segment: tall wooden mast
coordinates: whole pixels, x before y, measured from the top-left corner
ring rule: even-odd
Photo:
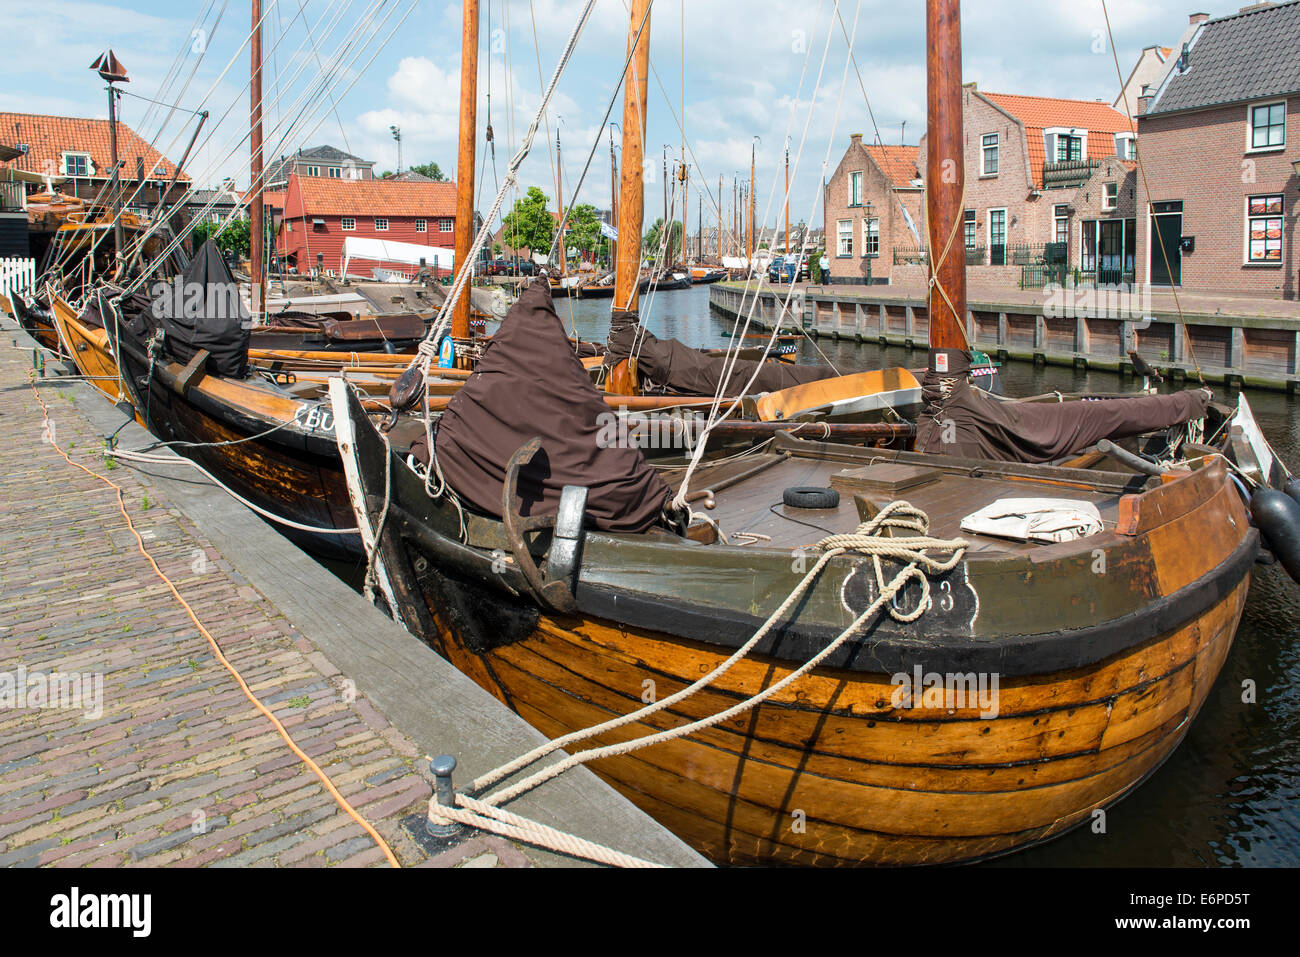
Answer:
[[[557,126],[556,139],[556,164],[557,186],[557,230],[563,222],[565,213],[563,195],[562,162],[560,131]],[[567,276],[567,245],[562,234],[558,238],[557,246],[561,260],[561,277]]]
[[[263,314],[265,282],[264,259],[263,156],[262,91],[262,34],[261,27],[262,13],[260,0],[251,0],[250,81],[250,188],[252,195],[249,205],[250,223],[250,288],[251,310],[254,320],[258,322]]]
[[[649,0],[632,0],[628,45],[630,63],[625,80],[624,112],[622,125],[623,149],[619,206],[619,254],[616,271],[615,310],[637,311],[640,250],[644,216],[643,172],[644,154],[644,138],[647,110],[649,51]]]
[[[756,159],[756,143],[751,145],[751,174],[749,186],[747,259],[751,268],[755,252],[755,199]]]
[[[617,232],[619,225],[619,203],[618,188],[617,165],[613,137],[611,128],[609,132],[610,155],[611,191],[611,203],[610,216],[612,228]],[[618,246],[618,240],[613,238],[610,242],[611,248],[611,265],[617,262]]]
[[[457,171],[456,229],[454,248],[456,270],[462,268],[468,258],[475,231],[474,214],[477,84],[479,36],[479,0],[463,0],[462,62],[461,66],[459,144]],[[471,298],[467,288],[455,304],[452,317],[451,335],[465,339],[471,335],[469,318]]]
[[[966,270],[963,238],[955,234],[963,215],[964,171],[964,147],[962,101],[960,0],[927,0],[927,163],[925,183],[927,243],[933,263],[937,263],[936,283],[929,291],[930,351],[968,348],[964,330],[966,315]]]
[[[718,213],[717,252],[719,265],[722,265],[723,249],[722,237],[723,235],[723,211],[724,207],[723,190],[723,179],[721,175],[719,176],[718,205],[717,203]]]

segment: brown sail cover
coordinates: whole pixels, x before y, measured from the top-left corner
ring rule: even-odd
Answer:
[[[605,362],[610,369],[620,361],[636,354],[638,377],[643,384],[659,387],[670,393],[700,396],[712,396],[718,393],[718,386],[724,375],[726,358],[722,356],[711,356],[673,340],[662,340],[640,327],[635,313],[616,312],[612,321]],[[745,393],[771,392],[838,375],[830,367],[801,365],[778,361],[760,361],[736,359],[722,394],[727,397]],[[751,385],[746,386],[757,368],[757,376]]]
[[[918,423],[916,450],[980,459],[1032,463],[1047,462],[1082,451],[1104,438],[1121,439],[1204,417],[1208,403],[1207,393],[1196,389],[1168,395],[1136,396],[1131,398],[1054,402],[1016,402],[995,398],[972,386],[962,370],[954,368],[946,378],[929,371],[922,384],[926,407]]]
[[[438,425],[434,443],[442,474],[462,500],[487,513],[500,517],[506,466],[512,455],[533,436],[542,437],[542,449],[520,471],[516,509],[522,516],[555,513],[563,485],[588,487],[587,525],[601,530],[641,532],[656,524],[672,491],[649,466],[638,448],[603,447],[598,438],[611,413],[576,356],[554,307],[548,281],[540,277],[529,284],[486,347],[475,372],[451,400]],[[424,459],[424,451],[413,447],[412,452]]]

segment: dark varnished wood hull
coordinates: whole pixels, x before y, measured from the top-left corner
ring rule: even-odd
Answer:
[[[302,408],[312,405],[252,384],[208,375],[184,390],[177,387],[180,364],[160,360],[150,372],[149,363],[134,344],[124,337],[120,351],[125,374],[120,381],[106,330],[82,324],[69,306],[56,298],[51,312],[82,374],[93,376],[92,383],[114,402],[123,388],[137,411],[138,421],[165,442],[202,443],[197,447],[176,446],[174,450],[201,465],[236,493],[275,515],[303,525],[331,529],[355,528],[336,446],[326,418],[311,419],[318,425],[285,428],[259,439],[251,438],[294,419],[309,421]],[[307,551],[325,558],[355,559],[364,555],[357,535],[322,534],[275,523],[276,528]]]
[[[1124,513],[1147,571],[1118,562],[1111,573],[1147,577],[1130,583],[1150,598],[1149,635],[1117,615],[1111,634],[1064,630],[1040,644],[1010,642],[995,717],[984,718],[974,708],[913,710],[894,706],[892,673],[859,666],[819,669],[749,713],[684,738],[592,764],[595,772],[711,859],[727,864],[910,865],[978,860],[1049,839],[1089,820],[1153,773],[1183,738],[1226,659],[1244,605],[1255,541],[1240,503],[1220,473],[1165,487],[1143,508],[1133,505]],[[420,527],[423,504],[408,498],[399,476],[378,548],[384,585],[400,619],[465,673],[551,738],[640,708],[649,689],[657,700],[679,690],[726,659],[732,648],[702,632],[693,638],[608,614],[561,615],[497,591]],[[716,713],[787,675],[806,655],[778,650],[743,660],[712,687],[641,723],[596,739],[600,744],[624,740]],[[355,438],[369,522],[381,507],[373,485],[377,467],[364,435]],[[959,640],[947,652],[917,636],[928,669],[962,654]],[[658,620],[678,622],[666,597]],[[1066,651],[1046,647],[1052,642],[1080,646]]]

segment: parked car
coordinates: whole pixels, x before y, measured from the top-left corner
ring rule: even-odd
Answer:
[[[529,276],[535,274],[535,264],[530,260],[520,257],[505,258],[499,257],[489,263],[486,270],[488,275]]]
[[[773,283],[808,281],[810,274],[807,258],[799,256],[778,256],[769,264],[768,275],[769,281]]]

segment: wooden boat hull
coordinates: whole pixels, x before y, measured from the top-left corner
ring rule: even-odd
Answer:
[[[69,304],[55,297],[52,310],[55,322],[83,374],[104,377],[90,380],[108,397],[117,402],[119,381],[137,410],[137,420],[164,441],[205,443],[197,447],[177,446],[176,451],[200,464],[239,495],[274,514],[300,524],[333,529],[353,528],[354,524],[333,434],[328,402],[298,400],[254,380],[240,381],[207,375],[185,387],[181,385],[184,368],[178,363],[162,360],[151,365],[143,353],[125,336],[121,348],[125,376],[120,380],[106,331],[81,322]],[[363,555],[358,535],[320,534],[276,524],[276,528],[312,554],[352,560]],[[250,438],[280,426],[278,430],[260,439]]]
[[[750,712],[688,737],[591,764],[594,771],[713,861],[726,864],[909,865],[974,861],[1058,836],[1122,797],[1158,768],[1182,739],[1221,669],[1242,613],[1258,539],[1220,464],[1124,500],[1105,587],[1088,585],[1090,552],[1043,551],[1024,561],[966,561],[936,584],[936,601],[951,614],[928,613],[913,627],[885,620],[812,673]],[[718,549],[587,533],[574,589],[577,613],[559,613],[530,597],[525,583],[484,565],[473,548],[451,541],[449,506],[428,500],[418,479],[394,460],[390,489],[382,487],[384,449],[353,413],[338,433],[351,450],[351,490],[364,535],[377,542],[381,590],[400,621],[550,738],[585,728],[682,689],[726,659],[794,585],[787,552],[766,562],[755,549],[747,567]],[[853,619],[848,596],[856,561],[835,559],[806,600],[800,621],[774,634],[710,688],[642,722],[593,740],[608,744],[714,714],[787,675]],[[896,699],[900,676],[916,666],[926,673],[999,675],[995,714],[971,706],[910,709]],[[474,518],[467,539],[485,549],[500,533],[489,518]],[[715,596],[741,588],[753,601],[728,613]],[[382,529],[377,520],[386,498],[390,504]]]

